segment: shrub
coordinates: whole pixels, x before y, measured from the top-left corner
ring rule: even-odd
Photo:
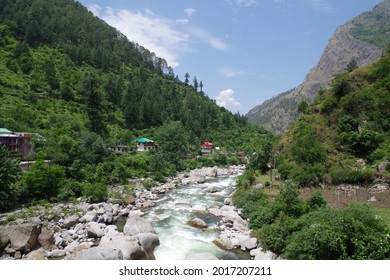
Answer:
[[[102,183],[90,183],[86,182],[82,184],[83,190],[82,189],[83,195],[83,196],[87,197],[90,201],[95,203],[104,201],[108,196],[108,189],[106,185]]]

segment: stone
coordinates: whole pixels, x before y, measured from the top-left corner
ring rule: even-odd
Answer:
[[[103,235],[104,237],[104,232],[101,228],[99,224],[96,222],[89,222],[86,227],[87,237],[90,238],[101,238]]]
[[[257,247],[258,243],[256,238],[250,238],[246,240],[241,244],[241,248],[243,251],[247,250],[251,250]]]
[[[126,195],[123,200],[123,203],[126,205],[134,204],[135,202],[135,200],[134,196],[128,195]]]
[[[32,217],[28,219],[28,222],[32,224],[41,225],[42,223],[42,222],[39,217]]]
[[[218,260],[218,258],[212,254],[207,252],[203,253],[198,253],[189,255],[185,257],[185,260]]]
[[[216,186],[210,186],[206,188],[202,191],[204,192],[207,193],[214,193],[218,192],[218,190]]]
[[[51,248],[54,244],[54,232],[50,230],[43,229],[39,235],[38,237],[38,241],[41,246],[46,250],[50,250]]]
[[[36,247],[38,241],[38,237],[41,232],[41,228],[40,225],[32,224],[21,224],[19,225],[14,225],[10,226],[0,227],[0,234],[5,240],[9,239],[9,242],[12,248],[18,251],[28,251]]]
[[[0,233],[0,252],[5,249],[10,242],[10,241],[9,237],[1,234],[1,231]]]
[[[225,206],[226,205],[230,205],[232,202],[231,198],[225,198],[224,201]]]
[[[79,242],[78,241],[74,241],[71,243],[67,246],[66,246],[64,250],[66,254],[67,253],[72,254],[78,247],[79,246]]]
[[[140,233],[156,233],[150,222],[146,220],[139,216],[129,216],[123,229],[123,233],[126,235],[130,236],[134,236]]]
[[[160,241],[157,235],[152,233],[141,233],[136,235],[137,238],[142,247],[146,252],[149,260],[154,260],[155,258],[153,252],[156,246],[160,245]]]
[[[77,252],[77,253],[74,259],[77,260],[123,260],[123,254],[121,250],[112,248],[93,247],[88,249]]]
[[[64,219],[63,224],[64,227],[68,229],[69,229],[75,225],[76,225],[79,220],[79,217],[77,215],[74,215],[70,216]]]
[[[278,257],[273,252],[269,251],[263,252],[260,248],[259,251],[258,249],[254,258],[254,260],[276,260]]]
[[[188,222],[189,225],[196,228],[206,228],[208,227],[207,223],[202,220],[198,218],[195,218]]]
[[[137,237],[133,236],[127,236],[122,234],[118,234],[118,235],[112,238],[107,238],[109,237],[103,236],[101,240],[98,247],[105,248],[118,249],[122,252],[124,260],[147,260],[148,258],[147,252],[143,248],[139,242]]]
[[[96,222],[98,218],[98,216],[95,210],[91,210],[93,211],[89,211],[82,216],[79,220],[81,223]]]
[[[26,255],[26,259],[29,260],[45,260],[46,258],[46,253],[43,247],[38,249],[30,252]]]

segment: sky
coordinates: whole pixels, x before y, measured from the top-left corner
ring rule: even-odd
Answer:
[[[327,44],[337,27],[363,12],[371,10],[381,0],[78,0],[97,16],[126,35],[128,39],[148,49],[159,57],[164,58],[173,69],[175,74],[184,82],[186,72],[190,75],[190,84],[196,76],[198,83],[202,81],[205,94],[222,106],[235,113],[245,114],[251,109],[278,94],[300,85],[309,71],[319,60]]]

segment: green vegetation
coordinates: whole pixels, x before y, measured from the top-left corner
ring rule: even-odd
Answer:
[[[30,171],[22,175],[17,172],[5,171],[16,166],[16,161],[10,161],[4,153],[0,153],[0,161],[4,168],[0,172],[1,183],[0,210],[8,209],[22,203],[44,200],[70,200],[77,196],[84,195],[95,201],[106,198],[109,193],[103,186],[129,183],[128,179],[134,177],[150,177],[161,182],[178,171],[204,166],[243,162],[234,155],[238,150],[250,154],[260,149],[262,139],[272,137],[264,130],[248,124],[246,118],[218,106],[203,91],[203,82],[194,76],[192,86],[186,76],[186,82],[181,82],[166,61],[143,47],[131,42],[121,33],[97,18],[79,3],[72,0],[43,1],[5,0],[0,5],[0,126],[10,130],[40,133],[41,138],[32,139],[35,149],[27,158],[33,160],[42,152],[53,165],[47,166],[40,160],[33,165]],[[147,137],[156,141],[159,148],[155,151],[137,154],[133,152],[133,140],[139,137]],[[225,153],[206,158],[190,159],[198,155],[202,141],[211,141]],[[130,146],[130,153],[114,154],[108,150],[117,143]]]
[[[283,258],[299,260],[318,260],[323,259],[327,260],[360,259],[390,259],[390,229],[386,224],[384,220],[376,215],[377,211],[367,205],[353,203],[343,209],[333,209],[327,206],[326,201],[320,193],[314,193],[307,201],[301,200],[299,189],[293,185],[289,185],[284,188],[274,198],[267,196],[263,190],[239,187],[233,198],[235,205],[242,208],[245,217],[249,218],[251,227],[257,232],[264,250],[270,250]]]

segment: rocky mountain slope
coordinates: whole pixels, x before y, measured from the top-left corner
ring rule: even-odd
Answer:
[[[348,65],[351,61],[355,61],[359,67],[366,65],[380,58],[390,41],[390,0],[385,0],[371,10],[356,17],[338,28],[328,43],[320,60],[309,72],[301,85],[292,90],[288,91],[277,96],[250,110],[246,116],[250,122],[264,127],[275,133],[279,133],[287,129],[290,121],[296,119],[298,104],[302,101],[310,102],[316,97],[319,90],[326,87],[336,74],[345,71]]]

